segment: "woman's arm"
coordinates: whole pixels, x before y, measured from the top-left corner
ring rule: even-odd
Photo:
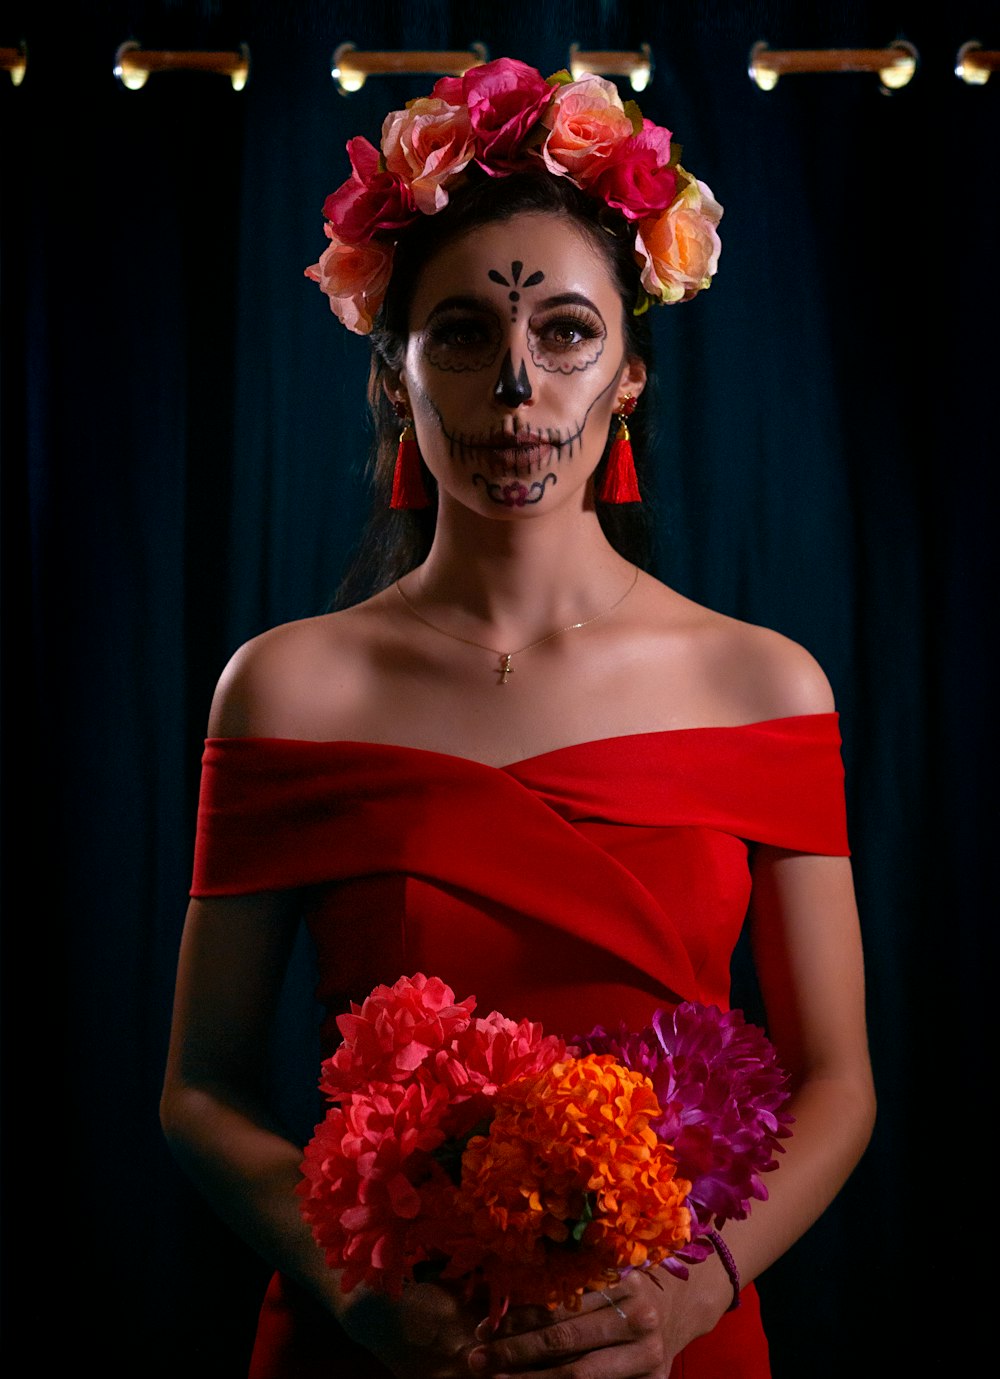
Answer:
[[[729,1223],[723,1234],[746,1285],[789,1248],[828,1207],[862,1155],[874,1124],[874,1093],[867,1046],[862,955],[850,864],[847,859],[796,854],[762,846],[755,851],[751,932],[770,1034],[794,1087],[790,1109],[796,1118],[777,1171],[767,1176],[768,1201],[755,1203],[746,1221]],[[581,1315],[559,1314],[550,1324],[536,1317],[533,1329],[489,1343],[470,1357],[473,1372],[501,1374],[532,1367],[554,1379],[602,1379],[668,1375],[673,1357],[691,1341],[712,1329],[732,1301],[732,1287],[715,1254],[692,1268],[686,1282],[657,1271],[658,1289],[644,1272],[630,1275],[605,1295],[590,1295]]]
[[[281,984],[298,923],[296,895],[262,894],[190,902],[182,940],[167,1069],[161,1102],[161,1122],[177,1160],[227,1224],[276,1269],[303,1288],[336,1317],[354,1339],[371,1349],[393,1373],[418,1379],[453,1379],[468,1373],[464,1357],[474,1343],[473,1330],[482,1314],[471,1315],[452,1291],[426,1286],[411,1289],[398,1307],[360,1287],[344,1295],[300,1211],[295,1189],[301,1178],[302,1149],[290,1139],[269,1108],[265,1085],[270,1033]]]
[[[766,1178],[769,1200],[755,1205],[748,1221],[729,1225],[724,1233],[745,1279],[754,1278],[792,1245],[829,1205],[860,1159],[870,1139],[875,1117],[875,1096],[867,1042],[862,944],[849,859],[804,855],[759,846],[753,862],[754,887],[750,923],[755,964],[767,1014],[768,1031],[792,1083],[795,1122],[777,1171]]]
[[[344,1295],[301,1212],[295,1188],[301,1181],[302,1150],[276,1118],[269,1100],[267,1078],[273,1022],[300,919],[301,896],[289,891],[190,901],[180,951],[167,1068],[161,1100],[161,1120],[165,1135],[179,1163],[230,1227],[276,1269],[305,1290],[336,1317],[353,1338],[375,1352],[393,1374],[440,1379],[467,1374],[464,1358],[481,1314],[471,1317],[449,1290],[423,1286],[409,1290],[401,1306],[392,1306],[360,1286]],[[312,683],[319,623],[314,620],[267,633],[237,651],[219,681],[207,729],[210,737],[319,735],[302,707],[302,686]],[[315,1086],[319,1067],[301,1072]]]
[[[298,920],[294,894],[263,894],[190,901],[181,944],[166,1075],[161,1101],[161,1120],[167,1140],[180,1164],[231,1228],[270,1262],[293,1277],[332,1308],[336,1303],[334,1283],[299,1211],[294,1189],[300,1177],[301,1150],[289,1139],[268,1105],[266,1084],[272,1023]]]

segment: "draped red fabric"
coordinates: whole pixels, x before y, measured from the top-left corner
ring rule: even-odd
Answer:
[[[319,997],[325,1007],[324,1050],[337,1042],[336,1016],[377,984],[419,971],[447,980],[460,999],[473,994],[480,1014],[496,1009],[571,1037],[600,1024],[645,1024],[657,1005],[696,1000],[728,1007],[731,959],[749,904],[754,843],[834,856],[848,853],[838,718],[833,712],[732,727],[655,732],[574,744],[499,768],[443,753],[384,744],[211,738],[205,748],[192,895],[206,897],[299,887],[317,955]],[[262,1312],[253,1379],[304,1379],[314,1345],[328,1374],[373,1379],[384,1371],[277,1279]],[[744,1305],[677,1359],[673,1379],[761,1379],[768,1374],[767,1349],[752,1288]]]

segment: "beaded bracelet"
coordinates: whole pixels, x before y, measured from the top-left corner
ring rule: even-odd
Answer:
[[[710,1229],[705,1233],[717,1253],[730,1280],[733,1291],[733,1299],[727,1311],[732,1311],[740,1306],[740,1280],[739,1271],[734,1258],[726,1243],[720,1233],[714,1229]]]

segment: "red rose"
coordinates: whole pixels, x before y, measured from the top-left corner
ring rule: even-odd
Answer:
[[[339,239],[345,243],[356,244],[367,242],[380,230],[397,230],[411,223],[418,214],[410,189],[404,181],[393,173],[379,170],[379,153],[369,141],[360,136],[348,141],[347,148],[352,167],[352,176],[325,200],[323,214],[331,223]]]
[[[525,138],[555,94],[555,89],[533,68],[515,59],[503,58],[468,70],[462,79],[464,99],[468,106],[477,146],[477,161],[491,175],[504,174],[524,165],[529,157],[521,147]]]
[[[646,120],[641,132],[624,140],[613,150],[603,166],[594,164],[594,174],[585,184],[588,192],[620,210],[630,220],[641,219],[666,209],[672,202],[677,192],[677,174],[671,163],[672,156],[669,131]]]

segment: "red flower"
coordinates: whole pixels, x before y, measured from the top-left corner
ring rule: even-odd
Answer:
[[[385,170],[379,171],[379,153],[370,142],[362,137],[355,137],[348,142],[347,149],[352,167],[352,176],[326,198],[322,213],[331,222],[339,240],[354,244],[366,242],[378,231],[393,231],[404,227],[417,218],[418,213],[410,186],[401,178]]]
[[[340,1099],[362,1087],[407,1080],[433,1051],[443,1048],[468,1025],[476,1001],[472,996],[457,1004],[452,989],[439,979],[419,973],[412,978],[402,977],[391,987],[377,986],[360,1007],[353,1002],[351,1013],[338,1017],[337,1023],[344,1040],[333,1056],[323,1063],[320,1087],[333,1099]]]
[[[295,1190],[303,1200],[301,1209],[331,1268],[344,1270],[341,1286],[346,1293],[362,1281],[397,1298],[415,1263],[427,1257],[419,1241],[428,1202],[435,1200],[427,1186],[436,1182],[442,1192],[451,1185],[431,1155],[446,1139],[441,1124],[448,1102],[443,1087],[428,1089],[414,1082],[408,1086],[388,1085],[380,1093],[352,1098],[345,1107],[331,1108],[306,1148],[302,1165],[303,1179]]]
[[[433,95],[451,103],[467,105],[476,142],[476,160],[490,176],[503,175],[525,166],[532,156],[523,146],[525,136],[539,120],[555,93],[555,88],[535,69],[515,59],[503,58],[472,68],[461,78],[442,78],[435,85]]]
[[[555,1036],[544,1036],[541,1025],[524,1020],[517,1023],[493,1011],[488,1017],[475,1019],[455,1037],[449,1047],[440,1049],[429,1058],[425,1066],[425,1075],[447,1086],[453,1099],[480,1093],[493,1096],[499,1088],[521,1078],[539,1073],[566,1055],[565,1041]]]
[[[624,140],[612,149],[607,159],[590,164],[597,173],[585,183],[588,192],[618,209],[630,220],[636,220],[666,209],[676,196],[678,180],[672,161],[670,132],[645,120],[642,131]]]

